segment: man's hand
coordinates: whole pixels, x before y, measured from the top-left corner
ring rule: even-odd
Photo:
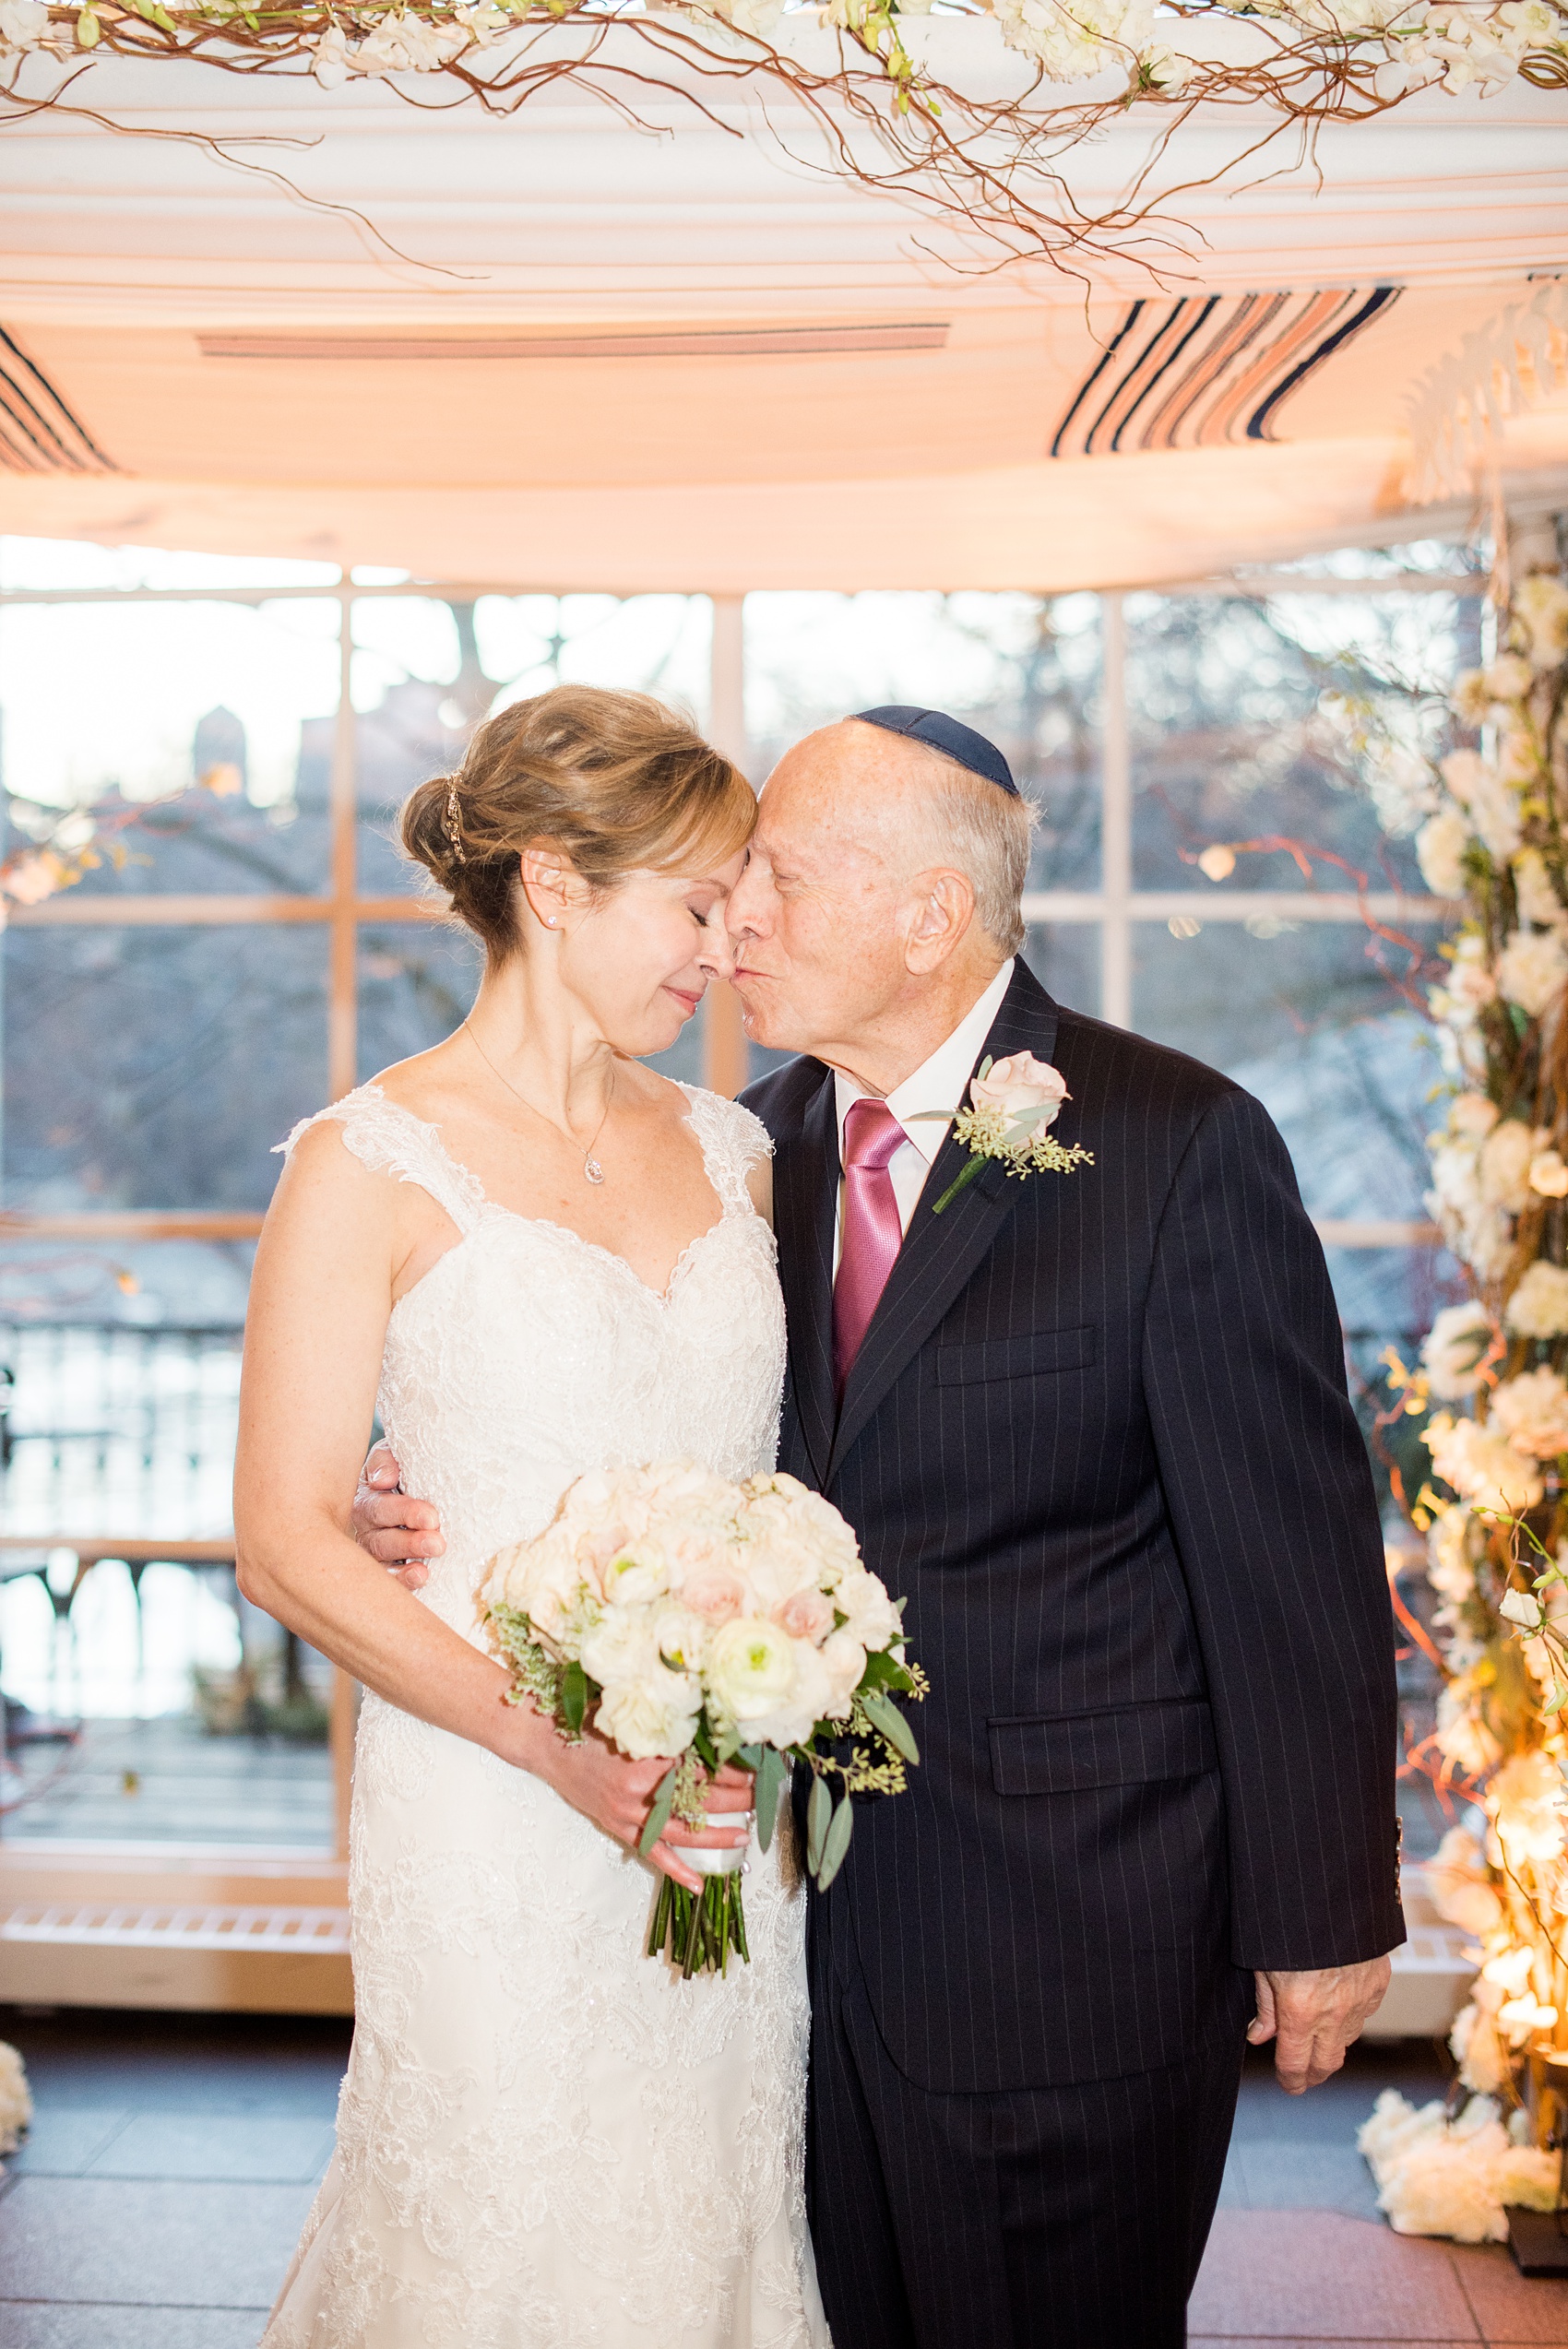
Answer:
[[[1288,2094],[1299,2094],[1326,2080],[1342,2066],[1346,2046],[1356,2038],[1383,2000],[1391,1980],[1391,1960],[1386,1956],[1348,1966],[1300,1972],[1258,1972],[1255,1975],[1257,2011],[1246,2035],[1254,2046],[1277,2040],[1276,2075]]]
[[[372,1451],[362,1471],[350,1520],[350,1530],[356,1544],[392,1571],[410,1591],[419,1591],[428,1579],[428,1560],[441,1557],[445,1548],[437,1513],[431,1503],[406,1496],[399,1490],[400,1468],[388,1446],[382,1442]]]

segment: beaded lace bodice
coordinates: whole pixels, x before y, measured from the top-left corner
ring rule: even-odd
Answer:
[[[265,2341],[276,2349],[823,2349],[802,2189],[806,2014],[801,1895],[778,1857],[754,1855],[745,1892],[752,1964],[685,1986],[641,1954],[652,1892],[649,1872],[534,1777],[367,1694],[358,1736],[350,1875],[357,2026],[335,2158]],[[324,1111],[364,1166],[422,1187],[449,1216],[458,1238],[391,1312],[378,1403],[407,1489],[436,1502],[448,1545],[421,1596],[467,1639],[484,1644],[474,1590],[493,1550],[546,1524],[564,1489],[586,1469],[691,1455],[737,1479],[774,1462],[785,1336],[771,1233],[751,1205],[745,1175],[769,1145],[757,1120],[725,1098],[683,1087],[719,1212],[657,1295],[623,1259],[564,1228],[501,1209],[447,1153],[437,1132],[369,1086]]]

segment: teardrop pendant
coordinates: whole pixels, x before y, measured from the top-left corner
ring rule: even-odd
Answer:
[[[595,1157],[589,1157],[585,1159],[584,1171],[586,1180],[595,1185],[602,1184],[605,1179],[603,1169]]]

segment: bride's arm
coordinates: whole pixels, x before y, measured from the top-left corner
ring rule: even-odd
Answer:
[[[258,1248],[247,1316],[234,1493],[237,1580],[244,1595],[393,1704],[537,1774],[621,1843],[636,1843],[665,1762],[629,1762],[595,1737],[569,1748],[529,1705],[506,1705],[509,1674],[425,1608],[355,1546],[349,1530],[350,1502],[369,1435],[396,1272],[409,1246],[409,1192],[353,1160],[331,1125],[304,1135],[285,1169]],[[701,1883],[661,1842],[653,1859],[695,1892]],[[715,1831],[714,1842],[742,1840]]]

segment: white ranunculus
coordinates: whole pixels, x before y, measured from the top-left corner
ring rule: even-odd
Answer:
[[[1448,900],[1465,895],[1464,858],[1471,838],[1471,826],[1456,810],[1449,809],[1433,815],[1422,825],[1416,841],[1417,859],[1423,880],[1432,895]]]
[[[746,1742],[759,1741],[783,1749],[807,1739],[818,1721],[830,1716],[837,1686],[821,1652],[804,1642],[794,1645],[792,1680],[787,1695],[776,1702],[770,1711],[756,1714],[745,1725]]]
[[[742,1729],[780,1708],[792,1694],[797,1676],[797,1643],[776,1624],[761,1617],[742,1617],[719,1627],[709,1642],[706,1676],[712,1696],[722,1712]]]
[[[1505,999],[1519,1005],[1531,1017],[1539,1017],[1559,1000],[1568,980],[1568,956],[1557,936],[1550,932],[1513,932],[1497,962],[1496,978],[1499,989]]]
[[[672,1671],[661,1663],[641,1676],[607,1685],[600,1701],[596,1724],[600,1732],[632,1760],[678,1756],[690,1745],[702,1703],[702,1684],[697,1676]]]
[[[1513,860],[1513,872],[1520,919],[1537,928],[1554,928],[1564,919],[1564,909],[1540,850],[1531,848],[1521,850]]]
[[[1515,620],[1526,631],[1528,658],[1537,670],[1550,670],[1568,658],[1568,588],[1560,578],[1545,574],[1532,574],[1520,582],[1515,591],[1512,607]],[[1542,35],[1539,45],[1557,36],[1554,18],[1552,32]],[[1550,12],[1541,6],[1539,15],[1550,18]]]
[[[1529,1171],[1530,1188],[1541,1196],[1554,1199],[1568,1196],[1568,1163],[1554,1147],[1538,1152],[1532,1161]]]
[[[1496,1124],[1480,1147],[1479,1169],[1481,1197],[1486,1205],[1502,1207],[1511,1214],[1520,1213],[1529,1201],[1529,1167],[1543,1137],[1519,1120],[1509,1118]]]
[[[1551,1368],[1544,1366],[1503,1382],[1494,1391],[1489,1409],[1488,1424],[1497,1429],[1517,1451],[1540,1460],[1551,1460],[1568,1449],[1568,1386]]]
[[[1503,1318],[1507,1326],[1522,1336],[1549,1339],[1568,1334],[1568,1270],[1542,1260],[1529,1265],[1506,1302]]]
[[[995,1061],[984,1077],[975,1076],[970,1086],[970,1097],[976,1109],[999,1109],[1009,1121],[1029,1111],[1044,1109],[1034,1130],[1041,1133],[1053,1123],[1063,1101],[1069,1097],[1063,1078],[1053,1066],[1040,1062],[1026,1050]]]
[[[638,1608],[669,1592],[671,1583],[671,1560],[662,1547],[650,1536],[643,1536],[630,1542],[607,1562],[603,1574],[604,1598],[612,1608]]]
[[[1431,1394],[1441,1401],[1458,1400],[1476,1392],[1480,1382],[1480,1364],[1491,1343],[1494,1326],[1487,1308],[1478,1300],[1443,1308],[1435,1317],[1420,1353]]]
[[[652,1621],[652,1634],[659,1654],[668,1666],[685,1673],[700,1673],[712,1625],[700,1613],[674,1604],[657,1608]]]
[[[1431,1418],[1421,1439],[1431,1453],[1433,1471],[1474,1507],[1512,1518],[1538,1504],[1545,1489],[1534,1468],[1505,1439],[1491,1434],[1473,1419],[1441,1412]]]

